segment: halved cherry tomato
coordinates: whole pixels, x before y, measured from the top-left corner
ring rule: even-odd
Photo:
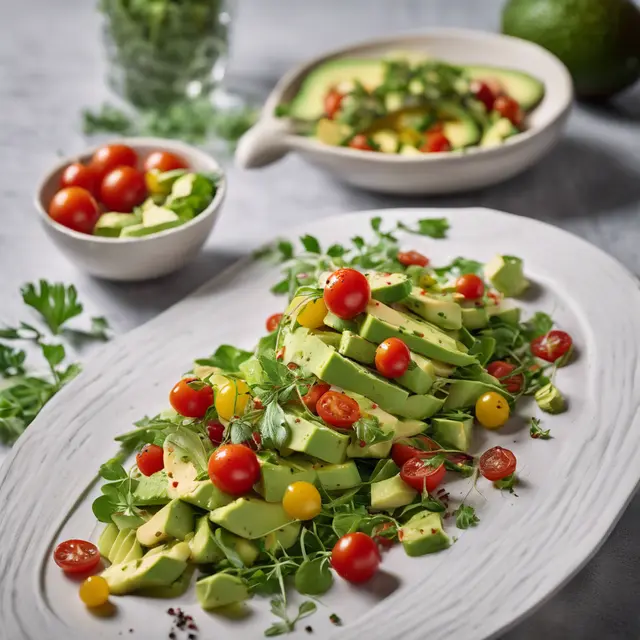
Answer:
[[[448,138],[440,131],[427,131],[424,144],[420,147],[420,151],[427,153],[446,152],[451,151],[452,147]]]
[[[61,188],[72,187],[80,187],[87,190],[95,197],[98,193],[99,183],[98,175],[93,167],[77,162],[71,164],[66,167],[61,177],[60,184]]]
[[[313,385],[309,390],[302,398],[303,401],[307,408],[313,413],[317,415],[317,402],[322,396],[330,390],[330,385],[321,382]]]
[[[493,110],[495,99],[496,101],[496,96],[488,83],[481,80],[473,80],[470,85],[470,89],[477,99],[485,105],[487,112],[489,112]]]
[[[76,539],[72,539],[60,543],[56,548],[53,555],[55,563],[67,573],[71,574],[82,573],[86,573],[95,569],[98,565],[100,561],[100,554],[97,547],[92,543],[87,541]]]
[[[509,476],[515,472],[517,463],[515,455],[509,450],[496,446],[483,453],[479,461],[479,469],[481,474],[487,479],[491,481],[495,481],[503,479]]]
[[[83,188],[74,186],[62,189],[55,194],[50,203],[48,211],[50,217],[56,222],[64,226],[81,233],[91,234],[100,215],[98,204],[89,191]]]
[[[395,544],[397,537],[397,531],[391,538],[383,533],[394,527],[393,522],[386,522],[373,528],[373,539],[382,549],[389,549]]]
[[[132,211],[134,207],[142,203],[147,195],[147,189],[144,174],[133,167],[123,166],[115,169],[105,176],[100,187],[100,199],[109,210],[127,213]]]
[[[343,268],[336,271],[328,277],[324,290],[324,301],[328,309],[337,316],[343,319],[351,319],[365,310],[371,295],[369,283],[364,275],[355,269]]]
[[[283,313],[275,313],[268,317],[266,323],[266,327],[267,331],[271,333],[277,329],[283,316]]]
[[[441,483],[444,479],[446,470],[443,462],[436,467],[431,465],[424,458],[416,457],[410,459],[404,463],[401,469],[400,474],[402,480],[417,491],[422,492],[426,489],[427,492],[432,493]]]
[[[170,403],[175,410],[182,416],[194,418],[202,418],[213,403],[213,389],[209,385],[202,383],[204,385],[199,389],[194,389],[188,384],[194,382],[199,382],[198,378],[194,378],[181,379],[172,389],[169,396]]]
[[[533,355],[548,362],[554,362],[567,353],[571,349],[573,342],[571,336],[566,332],[559,330],[552,330],[546,334],[532,340],[530,347]]]
[[[354,532],[340,538],[333,548],[331,556],[331,565],[342,578],[353,583],[362,583],[371,579],[378,569],[381,559],[380,551],[375,541],[369,536],[361,532]]]
[[[100,181],[109,173],[118,167],[123,166],[136,167],[138,160],[137,153],[129,146],[122,144],[111,144],[99,148],[92,157],[90,165],[97,174]]]
[[[429,264],[429,258],[418,252],[413,250],[405,252],[398,252],[397,259],[402,265],[407,266],[415,265],[425,267]]]
[[[340,108],[342,100],[344,99],[344,94],[341,93],[334,88],[331,88],[327,94],[324,101],[324,108],[326,116],[330,119],[333,119]]]
[[[405,343],[398,338],[392,337],[385,340],[377,347],[375,355],[375,365],[378,372],[385,377],[390,378],[396,378],[402,376],[407,370],[411,361],[411,354],[409,349]]]
[[[154,170],[154,169],[163,172],[181,169],[187,169],[188,165],[184,159],[177,155],[167,151],[154,151],[145,159],[144,166],[144,171],[147,172]]]
[[[316,404],[316,409],[318,414],[325,422],[334,427],[342,429],[351,428],[353,424],[359,420],[361,416],[359,405],[355,400],[343,393],[332,391],[328,391],[322,395]]]
[[[430,458],[437,454],[431,452],[441,449],[440,445],[429,437],[423,435],[419,435],[411,438],[404,439],[393,444],[391,451],[391,456],[396,465],[401,468],[407,460],[415,457],[422,458]]]
[[[466,274],[459,277],[456,282],[456,291],[462,295],[467,299],[476,299],[481,297],[484,292],[484,284],[481,278],[474,274]]]
[[[208,436],[213,445],[219,445],[223,442],[224,438],[225,428],[223,424],[218,421],[213,420],[208,422],[206,427]]]
[[[501,384],[505,387],[508,392],[515,394],[520,392],[524,384],[524,377],[521,373],[514,376],[509,376],[510,373],[516,369],[515,365],[502,361],[493,361],[485,368],[489,374],[500,380]]]
[[[145,444],[136,456],[136,463],[141,473],[145,476],[150,476],[164,468],[163,452],[163,448],[154,444]]]
[[[523,118],[523,114],[519,104],[516,100],[508,96],[503,95],[497,97],[494,103],[493,108],[503,117],[509,119],[517,128],[521,125]]]
[[[362,134],[358,134],[351,139],[348,145],[351,148],[359,150],[369,151],[373,151],[374,149],[369,142],[368,137]]]
[[[260,467],[257,456],[249,447],[239,444],[229,444],[221,446],[211,454],[208,464],[208,474],[213,484],[224,492],[234,496],[239,496],[249,492],[260,477]]]

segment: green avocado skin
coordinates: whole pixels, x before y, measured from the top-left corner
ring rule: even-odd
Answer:
[[[605,99],[633,84],[640,76],[640,11],[631,0],[509,0],[502,13],[502,33],[537,43],[558,57],[567,67],[573,77],[576,93],[581,98],[597,100]]]

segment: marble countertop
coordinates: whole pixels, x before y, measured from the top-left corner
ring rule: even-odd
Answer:
[[[11,323],[24,316],[18,292],[21,283],[42,277],[76,284],[88,309],[107,316],[119,334],[158,314],[255,246],[287,226],[346,211],[399,206],[486,206],[540,219],[566,229],[598,245],[640,277],[640,85],[605,107],[575,107],[563,140],[538,166],[500,186],[453,197],[409,198],[375,195],[343,186],[293,157],[258,172],[243,172],[226,161],[230,191],[220,222],[200,255],[183,271],[153,283],[124,285],[97,281],[79,272],[55,250],[40,228],[31,202],[38,179],[60,155],[78,152],[87,146],[79,127],[81,107],[98,105],[109,96],[103,80],[104,64],[98,15],[92,2],[73,0],[25,0],[11,5],[0,28],[0,295],[0,323]],[[285,70],[302,59],[358,39],[435,26],[455,26],[494,30],[498,29],[500,0],[430,0],[365,0],[306,2],[291,0],[240,0],[228,78],[229,87],[260,100]],[[509,639],[628,639],[640,637],[640,615],[637,604],[640,582],[640,497],[636,497],[598,554],[567,585],[527,619],[504,636]],[[0,462],[7,453],[0,446]]]

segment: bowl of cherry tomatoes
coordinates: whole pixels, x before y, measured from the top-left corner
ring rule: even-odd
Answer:
[[[221,167],[212,157],[197,148],[181,142],[156,138],[126,138],[93,148],[77,156],[64,159],[44,177],[38,188],[35,201],[37,211],[47,234],[68,259],[93,276],[115,281],[139,281],[163,276],[180,268],[201,249],[213,227],[225,197],[226,183]]]

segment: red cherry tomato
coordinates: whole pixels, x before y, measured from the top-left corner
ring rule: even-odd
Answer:
[[[225,428],[220,422],[216,421],[209,421],[206,427],[208,436],[213,445],[219,445],[223,442],[224,438]]]
[[[401,252],[397,253],[397,259],[402,265],[407,266],[415,265],[425,267],[429,264],[429,258],[420,253],[416,251],[412,250],[413,251]]]
[[[378,372],[385,377],[390,378],[396,378],[402,376],[407,370],[411,361],[411,356],[410,351],[406,344],[398,338],[393,337],[385,340],[377,347],[375,355],[375,365]]]
[[[524,377],[521,373],[514,376],[508,376],[516,368],[513,364],[502,361],[494,361],[487,366],[486,369],[489,374],[499,379],[501,383],[509,393],[515,394],[520,392],[524,384]]]
[[[459,277],[456,282],[456,291],[462,295],[467,299],[476,299],[481,297],[484,292],[484,284],[480,277],[474,274],[467,274]]]
[[[485,105],[487,112],[492,111],[496,97],[491,87],[486,82],[479,80],[475,80],[471,82],[470,88],[475,97]]]
[[[510,450],[497,446],[485,451],[480,458],[479,465],[480,473],[487,479],[491,481],[495,481],[503,479],[509,476],[515,472],[517,463],[515,455]]]
[[[431,493],[439,486],[444,479],[446,471],[445,467],[443,463],[436,467],[430,465],[425,462],[424,458],[416,457],[410,459],[403,464],[400,473],[401,479],[407,484],[419,492],[427,491]]]
[[[568,333],[558,330],[552,330],[546,334],[532,340],[530,348],[532,353],[537,357],[549,362],[554,362],[567,353],[571,349],[573,342],[571,337]]]
[[[50,217],[56,222],[64,226],[81,233],[91,234],[100,215],[98,204],[89,191],[80,187],[66,187],[56,193],[50,203],[48,212]]]
[[[516,100],[508,96],[501,95],[496,98],[493,107],[501,116],[508,119],[517,127],[521,125],[523,118],[523,114],[519,104]]]
[[[396,535],[393,537],[388,537],[384,535],[384,532],[390,529],[394,526],[392,522],[386,522],[381,525],[375,527],[373,531],[373,539],[381,548],[385,549],[389,549],[395,544],[396,540]]]
[[[438,121],[428,127],[429,128],[424,131],[425,135],[427,133],[442,133],[444,129],[444,124],[442,121]]]
[[[191,382],[200,381],[196,378],[181,379],[172,389],[169,396],[170,403],[175,410],[182,416],[194,418],[202,418],[213,403],[213,388],[206,384],[200,389],[194,389],[188,384]]]
[[[134,207],[142,203],[146,197],[147,193],[147,189],[144,174],[133,167],[123,166],[115,169],[106,175],[102,182],[100,189],[100,196],[101,200],[109,210],[128,213],[132,211]]]
[[[329,119],[333,119],[339,110],[343,99],[345,95],[341,93],[334,88],[330,89],[325,98],[324,105],[325,114]]]
[[[61,177],[60,184],[61,188],[72,187],[80,187],[87,190],[94,196],[98,194],[99,181],[98,176],[93,167],[77,162],[71,164],[66,167]]]
[[[164,468],[163,452],[163,448],[154,444],[145,444],[136,456],[136,463],[141,473],[145,476],[150,476]]]
[[[241,443],[242,445],[250,448],[251,450],[256,451],[260,449],[262,440],[259,431],[254,431],[249,439]]]
[[[424,144],[420,147],[420,151],[427,153],[446,152],[451,151],[452,147],[450,142],[446,136],[440,131],[427,131]]]
[[[154,151],[145,159],[144,166],[144,171],[147,172],[154,170],[158,170],[159,172],[163,172],[181,169],[187,169],[188,165],[184,159],[177,155],[167,151]]]
[[[391,456],[396,465],[401,468],[407,460],[415,457],[424,458],[430,458],[437,454],[431,452],[441,449],[439,444],[427,436],[419,435],[411,438],[404,439],[393,444],[391,452]]]
[[[72,539],[60,543],[56,548],[53,555],[55,563],[67,573],[71,574],[82,573],[87,573],[96,569],[100,561],[100,554],[96,546],[90,542],[76,539]]]
[[[353,424],[359,420],[361,416],[359,405],[355,400],[343,393],[332,391],[328,391],[322,395],[316,404],[316,409],[319,416],[327,423],[335,428],[344,429],[351,428]]]
[[[283,313],[276,313],[268,317],[266,323],[266,327],[267,331],[271,333],[277,329],[283,316]]]
[[[330,385],[323,383],[315,383],[302,398],[303,401],[307,408],[313,413],[317,415],[317,404],[319,399],[330,390]]]
[[[260,466],[256,454],[248,447],[241,444],[229,444],[221,446],[211,454],[208,465],[208,473],[212,483],[222,491],[234,496],[239,496],[249,492],[260,477]]]
[[[362,134],[360,134],[353,137],[350,141],[348,145],[350,148],[359,150],[368,151],[374,151],[374,149],[369,142],[368,137]]]
[[[337,316],[343,319],[351,319],[365,310],[370,298],[370,286],[365,276],[357,270],[347,268],[343,268],[332,273],[327,280],[324,290],[324,301],[327,308]]]
[[[99,148],[92,157],[90,164],[98,176],[98,180],[102,180],[106,175],[118,167],[123,166],[129,166],[134,167],[137,165],[138,159],[136,152],[129,146],[121,144],[111,144]]]
[[[354,532],[340,538],[333,548],[331,556],[331,563],[336,572],[344,579],[353,583],[362,583],[371,579],[378,569],[381,559],[379,548],[374,540],[363,532]]]

